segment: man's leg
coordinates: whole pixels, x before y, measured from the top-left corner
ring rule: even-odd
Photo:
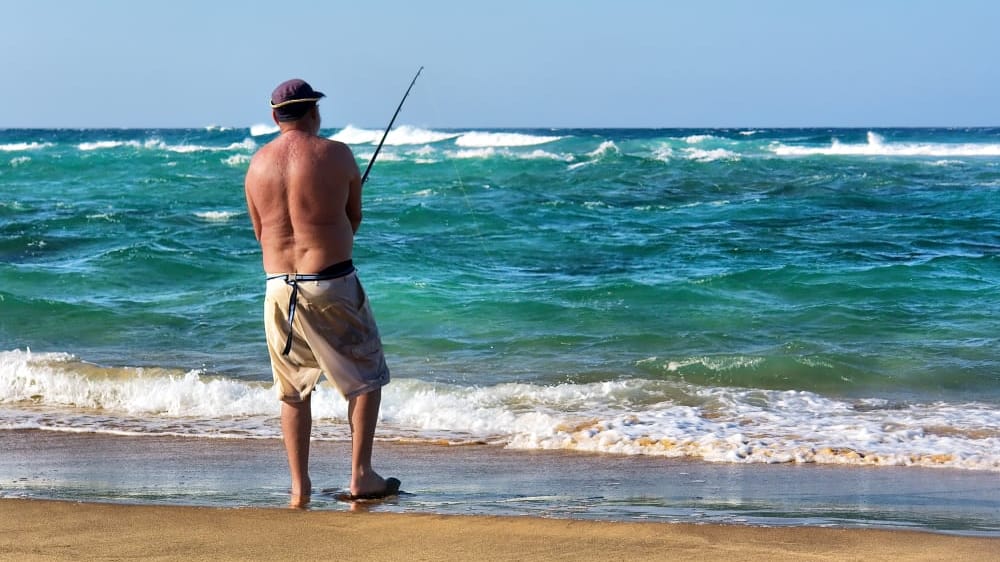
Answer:
[[[385,480],[375,472],[372,466],[372,455],[373,441],[378,418],[381,398],[381,389],[377,389],[368,393],[351,398],[348,405],[348,414],[352,438],[352,471],[350,487],[351,494],[358,495],[377,493],[383,491],[386,486]]]
[[[281,424],[292,482],[290,507],[303,507],[309,503],[311,491],[311,482],[308,472],[308,463],[312,420],[311,411],[311,396],[304,401],[296,403],[282,402],[281,413]]]

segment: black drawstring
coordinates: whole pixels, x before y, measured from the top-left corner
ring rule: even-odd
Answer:
[[[297,278],[290,278],[286,276],[285,281],[288,284],[292,286],[292,290],[288,307],[289,312],[288,321],[288,330],[286,342],[282,354],[287,356],[290,352],[292,346],[293,336],[293,324],[295,312],[296,311],[298,287]]]
[[[317,274],[281,274],[267,277],[268,282],[273,279],[282,278],[286,284],[292,287],[288,308],[288,329],[286,342],[282,354],[287,356],[290,352],[293,340],[293,324],[297,303],[298,281],[321,281],[335,279],[349,274],[355,271],[351,260],[346,260],[325,269]]]

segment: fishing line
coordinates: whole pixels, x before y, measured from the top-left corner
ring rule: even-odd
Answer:
[[[493,257],[488,247],[485,243],[485,237],[476,218],[476,214],[472,205],[462,176],[457,165],[454,157],[449,157],[445,153],[445,157],[450,163],[463,195],[463,199],[467,209],[477,239],[485,255],[491,258]],[[439,107],[436,102],[437,96],[428,91],[431,104],[436,116],[440,118],[441,112]]]

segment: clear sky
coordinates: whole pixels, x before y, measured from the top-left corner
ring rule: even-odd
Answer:
[[[0,50],[2,54],[0,127],[159,127],[248,126],[271,121],[267,101],[273,87],[286,78],[301,77],[329,95],[321,105],[325,126],[384,127],[417,67],[426,66],[397,123],[426,127],[601,127],[1000,126],[1000,2],[993,0],[602,0],[290,0],[0,0]]]

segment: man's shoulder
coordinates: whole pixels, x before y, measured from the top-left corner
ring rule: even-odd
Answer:
[[[321,137],[324,147],[327,153],[337,158],[353,158],[353,154],[351,148],[346,143],[325,137]]]
[[[319,135],[317,138],[327,146],[335,150],[350,150],[349,146],[344,142],[333,139]]]
[[[251,169],[257,164],[272,158],[271,154],[274,148],[272,145],[276,141],[272,140],[257,150],[251,157],[249,165]]]

